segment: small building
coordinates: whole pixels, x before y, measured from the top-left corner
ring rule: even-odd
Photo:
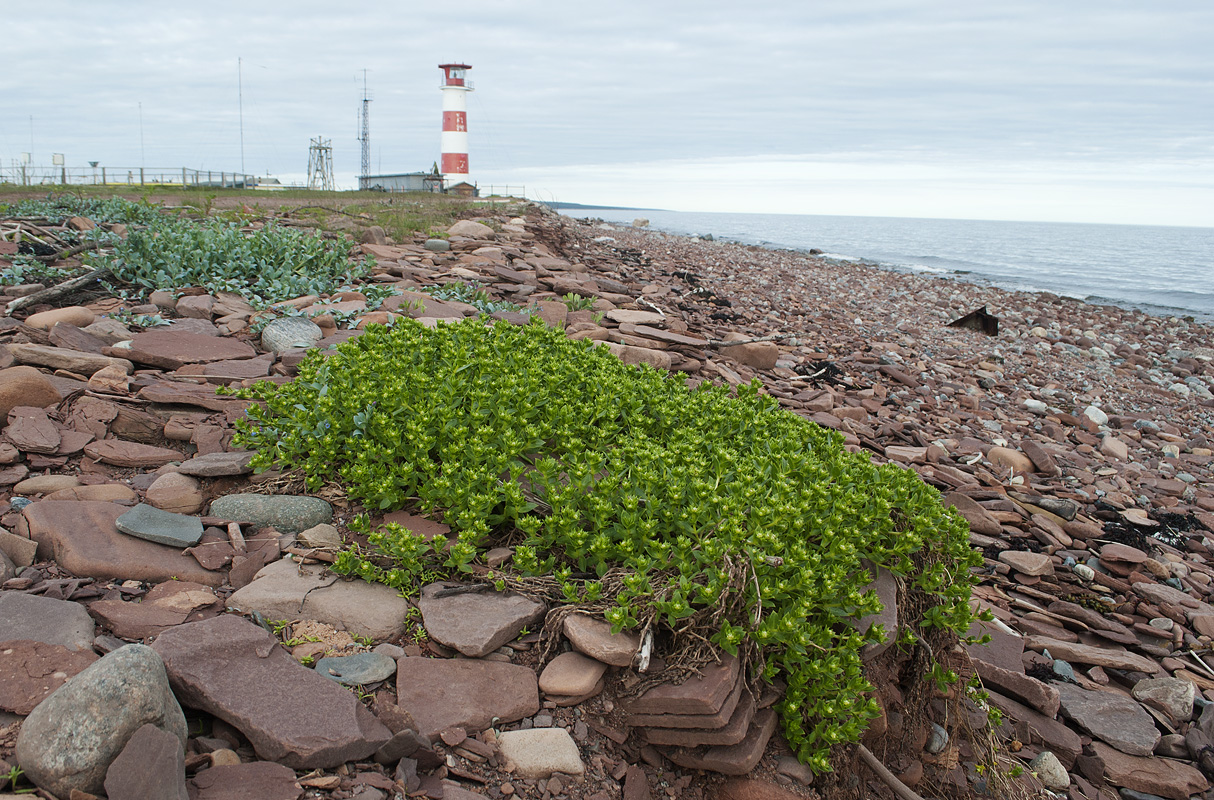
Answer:
[[[404,192],[426,192],[441,193],[443,189],[443,180],[441,176],[430,172],[417,172],[411,173],[384,175],[368,175],[359,177],[359,191]]]
[[[465,181],[461,181],[448,187],[445,193],[467,198],[479,197],[479,192],[478,187]]]

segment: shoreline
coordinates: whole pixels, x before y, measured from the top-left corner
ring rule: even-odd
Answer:
[[[985,274],[981,264],[936,267],[911,261],[903,262],[864,255],[852,255],[848,252],[822,251],[818,246],[786,244],[767,239],[759,233],[754,233],[751,242],[733,235],[717,238],[714,233],[682,230],[661,221],[644,226],[649,230],[695,239],[703,239],[745,247],[757,246],[766,249],[820,257],[846,264],[870,266],[898,273],[931,275],[935,277],[1012,291],[1051,294],[1095,305],[1111,305],[1126,310],[1138,310],[1153,316],[1176,316],[1214,325],[1214,310],[1147,302],[1127,298],[1107,297],[1079,288],[1069,290],[1012,285],[1018,283],[1032,283],[1033,274],[1022,279]],[[594,223],[599,221],[618,227],[627,227],[628,223],[595,217],[573,216],[584,212],[603,211],[636,211],[641,217],[647,212],[682,214],[709,213],[705,212],[667,212],[655,209],[631,209],[597,206],[583,206],[557,210],[562,216]],[[1074,225],[1082,227],[1092,225],[1088,223],[1061,223],[944,219],[924,218],[925,223],[963,223],[1024,225]],[[903,222],[910,218],[855,217],[826,215],[827,219],[893,220]],[[1178,230],[1199,231],[1206,229],[1171,226],[1130,226],[1109,224],[1111,228],[1174,227]],[[753,216],[759,217],[782,216],[811,219],[822,215],[755,215],[739,214],[738,217]],[[921,256],[959,263],[956,258],[940,256]]]

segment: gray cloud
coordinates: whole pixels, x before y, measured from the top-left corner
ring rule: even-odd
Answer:
[[[73,165],[93,159],[120,166],[139,166],[139,102],[143,110],[144,160],[150,166],[240,168],[237,59],[243,60],[245,162],[250,172],[301,172],[311,136],[332,137],[339,171],[354,172],[358,161],[357,114],[363,67],[372,91],[373,166],[390,172],[426,168],[438,157],[438,63],[452,58],[470,63],[477,90],[469,99],[473,171],[588,164],[802,154],[831,158],[847,154],[930,161],[1084,160],[1111,165],[1153,162],[1209,164],[1214,158],[1214,6],[1199,0],[1166,3],[1016,0],[991,5],[947,0],[875,0],[871,2],[621,2],[588,6],[546,0],[429,4],[372,2],[344,9],[320,2],[253,4],[222,0],[191,8],[135,0],[124,4],[29,3],[6,12],[6,48],[0,56],[0,158],[6,162],[30,147],[30,115],[38,157],[64,151]]]

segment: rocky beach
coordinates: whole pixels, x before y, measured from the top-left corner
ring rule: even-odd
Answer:
[[[1214,338],[1203,323],[770,250],[560,216],[540,206],[469,207],[444,236],[395,241],[353,214],[344,225],[376,265],[361,289],[284,301],[302,314],[272,318],[239,295],[182,285],[132,301],[101,292],[93,280],[56,295],[50,282],[3,286],[0,333],[0,792],[29,789],[63,800],[146,798],[575,798],[702,798],[1058,796],[1079,800],[1207,797],[1214,772]],[[731,387],[756,381],[787,410],[842,434],[846,448],[915,472],[969,522],[971,545],[985,557],[973,603],[995,617],[972,631],[992,638],[942,655],[966,679],[977,676],[1002,720],[986,730],[987,715],[950,692],[922,693],[892,649],[867,664],[882,711],[857,746],[838,746],[833,774],[815,777],[793,757],[776,726],[777,689],[764,690],[727,657],[684,684],[659,681],[640,691],[643,642],[585,614],[544,626],[554,609],[529,597],[437,581],[409,600],[386,586],[341,578],[326,568],[355,536],[348,525],[361,510],[334,484],[309,494],[288,473],[254,473],[232,436],[250,403],[214,389],[291,380],[304,356],[406,315],[430,327],[478,315],[476,306],[421,290],[465,283],[522,309],[494,312],[504,324],[543,323],[611,350],[620,360]],[[22,252],[17,230],[46,241],[96,224],[81,219],[3,219],[0,270]],[[372,515],[435,539],[451,529],[409,510]],[[897,626],[901,590],[890,575],[876,577],[888,631]],[[51,265],[80,265],[81,253],[52,247]],[[288,207],[249,224],[293,221]],[[395,290],[372,309],[369,286]]]

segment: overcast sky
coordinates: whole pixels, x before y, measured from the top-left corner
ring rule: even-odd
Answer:
[[[69,167],[97,160],[110,169],[146,168],[237,170],[303,180],[311,136],[331,138],[339,184],[352,187],[359,168],[358,118],[364,68],[371,92],[372,172],[425,171],[438,159],[441,61],[470,63],[469,125],[472,178],[482,184],[525,186],[530,196],[563,201],[696,210],[1055,220],[1214,226],[1214,4],[1207,0],[1000,0],[829,0],[570,3],[566,0],[358,3],[278,2],[10,2],[0,12],[0,163],[10,168],[25,151],[40,165],[62,152]],[[243,92],[243,152],[238,88]]]

